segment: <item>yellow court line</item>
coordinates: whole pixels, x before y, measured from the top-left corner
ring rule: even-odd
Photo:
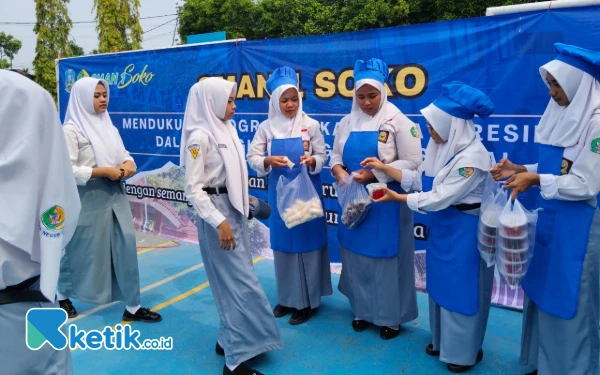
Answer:
[[[155,246],[154,247],[150,247],[143,250],[138,251],[137,254],[139,255],[144,254],[151,251],[162,248],[164,246],[172,243],[176,241],[172,240]]]
[[[150,309],[156,312],[176,303],[184,299],[189,297],[194,294],[197,293],[206,288],[210,285],[209,282],[206,282],[193,288]],[[118,324],[123,326],[127,324],[135,323],[130,321],[123,321],[119,323],[112,326],[113,331]],[[253,265],[263,260],[265,258],[261,256],[253,259]],[[78,350],[79,346],[71,350],[71,352]]]

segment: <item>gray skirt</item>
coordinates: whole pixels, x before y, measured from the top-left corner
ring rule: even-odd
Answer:
[[[231,205],[227,194],[209,196],[218,211],[224,215],[235,236],[236,246],[234,250],[221,249],[217,230],[197,216],[197,224],[199,244],[210,286],[220,318],[220,325],[218,340],[225,352],[226,365],[236,366],[262,353],[283,348],[283,342],[269,302],[254,270],[249,244],[248,231],[248,220]]]
[[[584,260],[576,316],[570,320],[565,320],[546,313],[541,310],[525,295],[523,310],[523,322],[520,364],[536,367],[540,375],[599,375],[599,360],[600,340],[598,327],[600,303],[599,279],[600,235],[600,211],[596,210],[592,224],[586,254]]]
[[[72,239],[65,250],[65,254],[62,260],[58,288],[59,293],[67,297],[91,304],[104,304],[116,301],[123,301],[129,306],[137,306],[140,302],[139,274],[135,232],[130,206],[122,184],[114,183],[104,179],[90,179],[86,186],[77,186],[82,206],[77,228]]]
[[[60,351],[53,349],[49,343],[45,343],[39,350],[31,350],[26,345],[26,315],[28,310],[34,308],[58,308],[58,303],[42,302],[23,302],[0,305],[0,363],[2,367],[1,374],[6,375],[69,375],[73,374],[71,353],[68,347]],[[39,290],[39,280],[28,289],[31,290]],[[60,329],[67,338],[67,323]]]
[[[437,304],[433,299],[429,296],[430,326],[434,350],[440,351],[440,361],[451,364],[468,366],[475,364],[478,352],[482,347],[486,331],[490,309],[495,267],[487,267],[485,261],[481,260],[479,278],[479,310],[474,316],[468,316],[447,310]]]
[[[338,288],[348,299],[355,318],[369,322],[378,326],[394,326],[406,323],[418,317],[418,311],[415,281],[414,254],[413,213],[404,203],[401,207],[401,220],[399,230],[399,252],[394,258],[374,258],[357,254],[341,246],[342,270]]]
[[[297,309],[312,308],[318,308],[321,303],[321,297],[328,296],[333,294],[328,248],[327,243],[324,247],[316,251],[304,253],[287,253],[273,250],[278,300],[280,305]]]

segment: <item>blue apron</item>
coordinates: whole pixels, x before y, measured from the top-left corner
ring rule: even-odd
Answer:
[[[440,306],[447,310],[469,316],[475,315],[479,309],[479,285],[480,257],[477,247],[477,235],[479,216],[464,213],[451,206],[440,211],[426,213],[430,220],[431,231],[426,250],[426,266],[427,272],[426,289],[433,300]],[[427,192],[432,190],[434,177],[422,176],[422,191]]]
[[[387,202],[383,203],[372,204],[367,216],[357,228],[349,229],[340,221],[338,227],[338,236],[341,246],[355,253],[374,258],[391,258],[397,255],[399,247],[400,202]],[[351,132],[344,146],[343,161],[349,173],[363,169],[360,164],[366,157],[379,157],[378,148],[379,131],[370,131],[368,132]],[[394,181],[387,184],[388,188],[400,193],[400,184]],[[342,217],[343,209],[338,207],[338,218]]]
[[[540,194],[537,200],[538,206],[542,208],[538,213],[534,251],[529,268],[523,279],[522,286],[528,297],[544,312],[562,319],[571,319],[576,315],[583,264],[586,253],[592,221],[596,208],[583,201],[565,201],[556,199],[546,200]],[[559,177],[564,148],[541,144],[539,148],[538,167],[538,174],[552,174]]]
[[[305,154],[303,143],[301,138],[288,138],[286,139],[273,139],[271,147],[271,155],[286,156],[295,164],[292,170],[287,167],[272,169],[269,176],[268,199],[270,205],[274,208],[269,219],[271,248],[276,251],[288,253],[300,253],[316,251],[322,248],[327,242],[326,226],[324,217],[314,219],[306,223],[298,225],[291,229],[287,228],[284,222],[281,218],[277,208],[277,184],[281,175],[290,180],[299,175],[301,171],[300,157]],[[321,195],[322,187],[320,176],[308,174],[323,204],[323,200]]]

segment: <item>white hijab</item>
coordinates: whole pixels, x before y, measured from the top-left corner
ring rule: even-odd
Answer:
[[[0,222],[0,239],[27,253],[32,261],[40,263],[40,288],[45,297],[52,301],[54,300],[60,267],[61,252],[71,239],[77,226],[81,205],[64,136],[54,101],[46,91],[27,78],[16,73],[0,69],[0,205],[3,211],[3,218]],[[56,206],[60,207],[57,212],[59,216],[43,215],[50,210],[51,215],[55,213],[52,208]]]
[[[600,107],[600,83],[587,73],[561,61],[554,60],[540,68],[540,73],[544,82],[548,85],[545,74],[550,73],[557,81],[564,90],[571,103],[565,107],[559,106],[552,98],[550,100],[536,130],[537,141],[544,144],[568,148],[574,146],[586,136],[592,114]],[[579,146],[583,147],[583,141]]]
[[[373,79],[364,79],[356,82],[353,98],[352,108],[349,121],[350,131],[378,131],[380,127],[385,121],[390,120],[397,115],[400,111],[399,109],[387,100],[387,92],[384,85],[380,82]],[[364,84],[368,84],[379,90],[381,94],[381,99],[378,112],[373,116],[367,114],[360,109],[356,99],[356,93]]]
[[[298,90],[296,86],[289,84],[285,84],[275,89],[270,99],[268,118],[271,130],[275,138],[279,139],[300,137],[301,133],[304,115],[303,110],[302,99],[298,91],[299,104],[298,110],[294,118],[287,118],[281,111],[279,103],[282,94],[288,89],[293,88]]]
[[[436,177],[445,168],[447,163],[459,152],[465,152],[465,156],[469,156],[469,165],[462,165],[459,167],[472,167],[487,171],[491,166],[490,158],[484,147],[478,147],[480,142],[476,137],[476,134],[472,120],[467,120],[455,117],[450,115],[433,104],[421,110],[427,121],[446,143],[440,144],[436,144],[432,137],[430,138],[426,150],[425,159],[423,163],[423,170],[426,176],[431,177]],[[456,160],[449,165],[450,169],[456,168]],[[469,155],[474,152],[477,155]]]
[[[210,77],[192,86],[188,97],[184,119],[184,125],[180,147],[180,165],[185,167],[186,153],[186,144],[192,132],[197,131],[205,132],[218,150],[224,162],[226,171],[226,185],[228,192],[228,196],[234,208],[247,217],[249,212],[248,187],[248,173],[242,144],[236,130],[230,121],[224,121],[227,106],[230,94],[238,88],[236,84],[220,78]]]
[[[94,97],[94,93],[98,84],[102,83],[107,91],[107,99],[110,99],[110,92],[108,83],[104,80],[89,77],[85,77],[76,81],[72,88],[71,94],[65,116],[65,124],[72,124],[89,140],[93,148],[96,160],[97,167],[118,167],[124,162],[126,153],[122,140],[117,129],[113,124],[107,111],[99,114],[95,112],[93,103]]]

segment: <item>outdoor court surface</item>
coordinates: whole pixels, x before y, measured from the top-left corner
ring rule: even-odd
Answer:
[[[225,359],[214,352],[218,332],[219,318],[197,244],[174,241],[164,238],[138,233],[138,254],[142,292],[141,304],[161,313],[164,321],[152,324],[136,322],[131,327],[140,331],[140,339],[173,338],[173,349],[169,351],[154,351],[72,350],[75,375],[94,374],[207,374],[221,375]],[[379,329],[375,327],[360,333],[354,332],[351,326],[352,316],[347,300],[337,289],[339,275],[332,274],[334,294],[323,299],[323,303],[317,314],[306,323],[294,327],[287,323],[288,316],[277,320],[285,345],[284,349],[268,353],[253,360],[251,364],[267,375],[309,375],[421,374],[426,375],[449,374],[444,364],[426,354],[424,350],[430,339],[427,294],[418,293],[419,318],[403,326],[401,334],[395,339],[384,341],[379,337]],[[467,374],[525,374],[528,369],[518,364],[521,327],[521,312],[492,307],[484,347],[484,360]],[[79,330],[99,330],[121,323],[124,304],[120,302],[101,306],[89,305],[72,300],[80,315],[68,321],[66,325],[75,324]],[[273,261],[265,257],[254,257],[255,270],[273,308],[277,303]]]

